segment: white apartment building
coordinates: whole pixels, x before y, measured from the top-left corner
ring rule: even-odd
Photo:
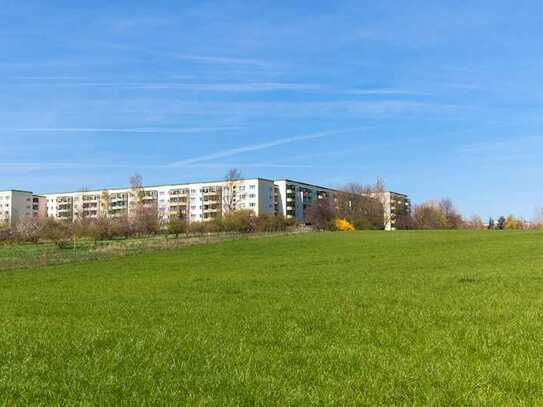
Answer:
[[[406,216],[410,215],[411,209],[411,203],[407,195],[390,191],[386,191],[384,192],[371,194],[372,196],[380,201],[383,206],[384,212],[384,222],[385,230],[390,231],[400,229],[406,226],[401,224]]]
[[[47,216],[47,202],[44,196],[35,195],[31,192],[27,191],[13,190],[7,190],[5,191],[0,191],[0,225],[5,225],[12,226],[19,220],[25,218],[38,218]]]
[[[206,221],[239,209],[250,209],[257,215],[267,214],[283,216],[288,219],[303,221],[307,210],[315,201],[328,200],[333,204],[336,191],[329,188],[287,179],[275,180],[260,178],[254,178],[231,181],[217,181],[153,186],[137,188],[120,188],[35,195],[30,192],[13,190],[0,191],[0,224],[4,223],[12,225],[22,217],[48,217],[69,221],[86,218],[130,216],[139,208],[146,208],[156,213],[159,220],[164,221],[174,218],[183,218],[189,222]],[[371,195],[380,201],[384,208],[384,226],[387,231],[402,228],[403,217],[410,214],[410,202],[407,195],[388,191]]]
[[[313,202],[327,199],[332,200],[335,192],[333,189],[318,186],[291,180],[286,179],[275,181],[276,201],[275,199],[276,209],[275,213],[283,215],[288,219],[304,220],[305,215],[305,211]]]
[[[334,191],[327,188],[289,180],[276,181],[262,178],[254,178],[231,181],[221,181],[153,186],[144,187],[140,190],[125,188],[46,194],[48,216],[69,221],[80,218],[94,218],[100,216],[119,216],[130,215],[134,210],[139,199],[143,206],[156,211],[160,220],[165,221],[173,217],[181,217],[191,222],[208,220],[235,210],[244,209],[252,210],[256,215],[267,214],[282,215],[289,219],[303,220],[306,208],[317,199],[331,199]]]

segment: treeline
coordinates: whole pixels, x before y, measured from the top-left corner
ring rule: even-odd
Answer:
[[[383,230],[387,224],[394,224],[397,229],[408,229],[412,224],[408,207],[396,208],[393,212],[385,207],[395,205],[387,201],[384,183],[378,179],[374,184],[368,185],[353,183],[337,187],[333,200],[319,200],[305,210],[305,222],[320,230]]]
[[[412,211],[410,227],[414,229],[454,229],[493,230],[518,230],[543,229],[543,217],[537,216],[533,221],[529,221],[513,215],[503,216],[496,219],[491,218],[485,222],[480,216],[476,215],[469,218],[464,218],[455,207],[453,203],[450,199],[443,199],[439,201],[431,201],[415,206]]]
[[[25,218],[20,220],[11,228],[0,229],[0,241],[9,241],[38,243],[42,241],[51,241],[60,246],[67,245],[74,240],[85,239],[97,241],[156,235],[173,236],[177,238],[183,235],[235,232],[242,233],[276,232],[283,231],[294,224],[279,216],[265,215],[255,216],[251,210],[239,210],[223,216],[201,222],[194,222],[188,223],[185,219],[174,218],[166,222],[160,222],[155,214],[141,211],[135,216],[105,217],[99,217],[95,219],[78,219],[73,222],[69,222],[48,218],[43,219],[33,218]]]
[[[372,185],[364,186],[357,184],[351,184],[339,188],[335,202],[322,201],[315,204],[306,210],[306,222],[321,230],[382,230],[389,221],[396,230],[452,230],[456,229],[489,230],[518,230],[543,229],[543,209],[532,222],[512,215],[495,219],[491,218],[485,223],[480,216],[464,217],[449,198],[436,201],[429,201],[415,206],[409,210],[400,210],[396,209],[390,213],[385,210],[384,201],[380,198],[384,192],[384,185],[379,181]]]

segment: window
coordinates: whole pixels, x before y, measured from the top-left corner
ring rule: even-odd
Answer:
[[[249,189],[250,187],[250,190],[255,190],[256,188],[256,186],[254,185],[250,185]]]

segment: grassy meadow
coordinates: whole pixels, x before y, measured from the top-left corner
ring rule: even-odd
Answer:
[[[105,405],[457,405],[543,404],[543,232],[420,231],[387,233],[381,232],[315,233],[219,243],[82,263],[0,272],[0,405],[64,404]]]

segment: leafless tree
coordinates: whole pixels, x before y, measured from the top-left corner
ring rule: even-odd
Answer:
[[[478,215],[472,215],[466,223],[465,221],[465,227],[469,229],[478,230],[482,230],[486,228],[480,216]]]
[[[233,212],[236,208],[236,187],[242,177],[241,172],[237,169],[234,168],[229,170],[225,176],[224,181],[225,181],[224,186],[222,190],[222,200],[224,213],[228,215]]]
[[[38,243],[41,237],[42,229],[42,222],[40,219],[28,217],[26,217],[17,221],[15,225],[15,233],[17,238],[23,241],[28,242]]]
[[[383,199],[385,190],[383,181],[379,179],[372,185],[365,185],[357,183],[350,183],[338,188],[339,192],[335,194],[336,198],[337,216],[346,219],[358,229],[382,229],[386,223]]]
[[[73,204],[73,220],[85,223],[88,216],[87,209],[87,205],[88,189],[86,186],[82,186],[79,192],[79,199],[81,200],[77,211],[75,209],[75,201]]]
[[[143,183],[143,177],[137,173],[129,178],[129,181],[131,189],[131,193],[129,201],[129,215],[134,217],[143,205],[143,201],[145,194]]]
[[[305,222],[311,225],[318,230],[328,230],[332,228],[334,224],[334,220],[336,216],[336,212],[334,207],[332,203],[328,200],[320,200],[314,202],[305,212]]]
[[[464,221],[462,217],[459,213],[450,199],[443,199],[440,201],[429,201],[415,207],[413,214],[413,222],[416,229],[459,229],[464,227]]]
[[[105,190],[101,192],[100,201],[100,208],[99,217],[106,217],[109,215],[111,198],[110,195],[109,191]]]

